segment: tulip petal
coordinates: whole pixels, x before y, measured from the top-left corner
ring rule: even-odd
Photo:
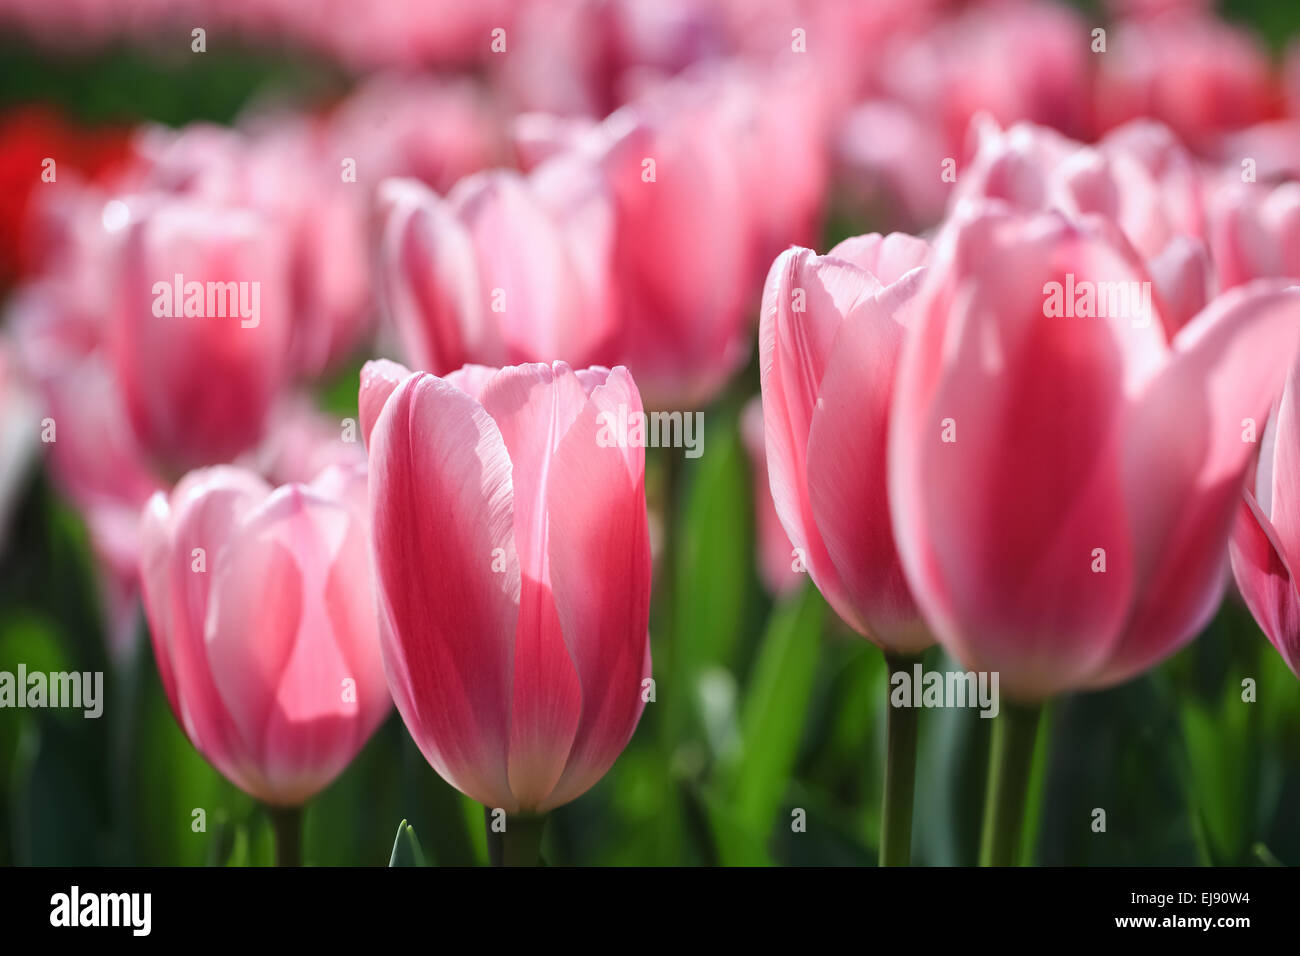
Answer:
[[[1226,573],[1225,547],[1248,465],[1258,446],[1244,439],[1243,422],[1263,422],[1300,350],[1300,290],[1287,291],[1286,283],[1264,281],[1228,291],[1189,324],[1177,338],[1172,360],[1137,403],[1127,437],[1126,480],[1138,546],[1139,596],[1121,643],[1091,684],[1104,687],[1142,671],[1196,635],[1219,604]]]
[[[894,542],[888,502],[886,456],[890,402],[897,356],[903,341],[904,329],[895,316],[923,275],[921,271],[859,304],[842,323],[821,388],[808,440],[808,487],[811,509],[832,564],[837,571],[847,603],[834,608],[840,616],[884,648],[901,653],[918,652],[934,642],[920,620],[906,582]],[[834,606],[840,595],[833,591],[826,595]]]
[[[567,649],[552,595],[549,550],[551,527],[547,507],[554,452],[588,402],[577,376],[563,363],[518,366],[504,369],[483,389],[481,402],[498,426],[511,460],[514,495],[514,531],[521,576],[520,604],[514,651],[509,779],[512,792],[525,809],[538,806],[561,777],[582,712],[582,693],[577,672]]]
[[[773,264],[765,286],[759,340],[765,434],[773,503],[793,547],[801,551],[810,574],[835,608],[851,606],[820,535],[809,503],[807,457],[809,433],[826,366],[843,318],[858,301],[879,291],[881,285],[868,273],[840,260],[815,257],[809,250],[793,249],[782,254]]]
[[[463,365],[471,355],[489,360],[502,354],[493,324],[486,313],[474,243],[450,205],[416,180],[387,180],[380,186],[380,201],[386,210],[381,242],[379,286],[386,313],[391,317],[412,365],[442,374]]]
[[[1126,388],[1134,388],[1157,367],[1165,347],[1158,324],[1135,325],[1127,317],[1050,316],[1044,302],[1049,282],[1065,282],[1071,274],[1092,281],[1138,281],[1122,251],[1055,215],[1021,219],[992,210],[960,223],[942,240],[915,312],[918,324],[905,344],[896,386],[890,450],[890,491],[896,538],[914,595],[931,626],[968,666],[1000,671],[1006,692],[1021,699],[1041,698],[1069,686],[1096,666],[1119,635],[1133,589],[1132,539],[1125,515],[1118,434]]]
[[[399,363],[388,360],[381,359],[366,362],[361,371],[358,404],[360,422],[364,441],[368,447],[374,425],[388,398],[401,382],[411,375],[411,371]]]
[[[1234,526],[1229,550],[1232,569],[1242,595],[1253,616],[1293,673],[1300,677],[1300,598],[1290,566],[1276,540],[1272,527],[1248,491],[1243,497]]]
[[[643,711],[641,682],[649,676],[648,625],[651,567],[644,489],[644,450],[601,445],[602,416],[617,416],[622,405],[629,415],[641,411],[641,401],[628,370],[618,366],[597,388],[555,453],[548,492],[552,588],[559,619],[581,683],[583,709],[566,770],[542,809],[558,806],[583,793],[603,775],[627,743]]]
[[[389,398],[372,432],[370,488],[373,542],[386,665],[397,705],[422,752],[438,772],[460,790],[488,806],[517,810],[507,779],[511,663],[518,616],[520,577],[513,535],[511,462],[497,426],[478,403],[450,383],[424,373],[408,378]]]
[[[226,708],[209,667],[204,631],[210,606],[210,587],[219,557],[245,514],[264,499],[270,489],[257,477],[238,469],[219,467],[189,473],[173,492],[171,506],[160,492],[149,502],[143,519],[141,569],[142,591],[150,623],[150,633],[163,684],[177,719],[196,748],[230,779],[242,783],[250,778],[249,763],[239,744],[239,730]]]

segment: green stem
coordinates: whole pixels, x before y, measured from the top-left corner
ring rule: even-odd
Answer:
[[[1017,865],[1020,839],[1024,826],[1024,815],[1030,771],[1042,705],[1019,705],[1003,701],[1001,714],[995,721],[990,757],[980,856],[980,866],[1008,866]]]
[[[890,704],[887,716],[887,747],[879,860],[880,866],[908,866],[910,859],[918,726],[918,709],[913,707],[896,707]],[[886,652],[885,657],[889,673],[889,682],[886,689],[887,699],[893,686],[893,674],[902,672],[911,675],[913,665],[921,659],[917,656],[897,655]]]
[[[527,867],[542,865],[541,856],[541,845],[546,816],[514,816],[506,818],[504,832],[496,832],[493,827],[493,809],[485,807],[485,821],[488,839],[489,859],[492,866]]]
[[[684,470],[680,450],[673,448],[663,449],[664,479],[661,518],[661,548],[659,564],[654,582],[654,595],[659,613],[658,623],[660,638],[657,645],[656,672],[664,675],[670,686],[678,686],[678,668],[683,664],[679,642],[678,576],[680,572],[682,539],[680,532]],[[682,701],[675,695],[670,698],[664,728],[669,746],[681,738]]]
[[[298,867],[302,865],[301,841],[303,812],[301,807],[276,807],[268,806],[267,810],[275,837],[275,866],[280,867]]]

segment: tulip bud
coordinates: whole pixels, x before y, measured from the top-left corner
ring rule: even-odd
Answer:
[[[289,484],[273,490],[251,472],[224,466],[190,472],[168,497],[160,492],[150,500],[144,516],[141,568],[144,598],[159,674],[176,718],[195,747],[227,778],[248,793],[274,806],[299,806],[330,783],[347,766],[388,712],[389,702],[380,653],[368,557],[364,469],[331,466],[309,484]]]
[[[417,745],[441,777],[475,800],[513,815],[546,812],[583,794],[607,771],[629,739],[644,707],[643,681],[649,677],[648,617],[651,565],[644,490],[644,449],[602,441],[603,421],[642,408],[636,387],[625,368],[573,370],[560,362],[492,370],[468,368],[443,379],[423,372],[402,377],[391,363],[363,374],[360,402],[369,431],[374,558],[384,653],[393,699]]]

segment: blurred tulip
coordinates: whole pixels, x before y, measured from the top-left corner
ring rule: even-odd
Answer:
[[[685,408],[707,402],[746,358],[748,351],[751,283],[755,270],[756,206],[737,147],[744,141],[719,109],[719,90],[711,85],[679,80],[656,89],[608,117],[597,134],[605,139],[600,161],[613,191],[617,213],[614,265],[623,321],[618,356],[632,370],[651,408]]]
[[[805,579],[802,565],[781,523],[773,502],[769,479],[761,398],[756,397],[747,403],[741,417],[741,431],[754,475],[754,498],[758,570],[767,589],[774,595],[781,596],[795,592]]]
[[[1300,113],[1295,118],[1259,123],[1222,137],[1211,152],[1212,158],[1222,164],[1222,182],[1278,183],[1283,181],[1300,179]]]
[[[1072,216],[1099,215],[1111,221],[1146,261],[1166,333],[1170,338],[1205,306],[1217,288],[1206,241],[1205,183],[1196,163],[1164,125],[1139,120],[1112,131],[1094,145],[1080,144],[1048,129],[1020,123],[1003,132],[991,120],[974,123],[979,146],[954,196],[954,205],[974,199],[999,199],[1025,212],[1058,209]]]
[[[900,654],[915,653],[934,643],[908,590],[894,541],[887,497],[885,452],[895,366],[904,338],[906,308],[924,274],[928,244],[905,234],[872,235],[846,240],[822,258],[805,249],[789,249],[774,262],[764,290],[759,348],[767,454],[772,496],[781,522],[822,594],[845,622],[883,649]]]
[[[283,288],[290,319],[290,372],[315,378],[348,356],[369,331],[374,317],[367,217],[372,193],[361,182],[344,180],[341,156],[334,155],[330,138],[315,124],[299,117],[275,113],[250,119],[242,129],[229,129],[196,122],[178,131],[147,128],[136,137],[135,149],[139,159],[123,189],[151,196],[179,196],[233,212],[243,209],[260,216],[268,237],[277,235],[284,251]]]
[[[280,234],[255,212],[186,198],[146,197],[128,211],[120,242],[120,280],[113,312],[112,348],[116,371],[134,432],[144,448],[162,467],[179,472],[193,465],[224,462],[257,443],[262,436],[266,417],[288,372],[289,334],[286,251]]]
[[[1255,279],[1278,277],[1300,278],[1300,182],[1288,182],[1271,189],[1267,184],[1230,182],[1212,194],[1210,236],[1215,266],[1222,287],[1229,288]]]
[[[145,511],[141,568],[145,601],[159,674],[174,714],[192,743],[218,770],[241,789],[274,807],[297,807],[327,786],[351,761],[389,711],[369,568],[365,469],[329,468],[309,484],[290,484],[274,489],[247,470],[221,466],[189,473],[169,496],[155,494]]]
[[[644,490],[644,449],[611,443],[606,418],[642,410],[636,387],[625,368],[574,370],[561,362],[491,370],[470,367],[442,379],[426,373],[409,374],[393,363],[370,363],[363,372],[359,401],[370,450],[374,558],[386,668],[396,705],[420,750],[443,778],[480,803],[513,814],[540,814],[576,798],[598,781],[626,745],[643,710],[642,681],[650,675],[648,624],[651,569]]]
[[[501,86],[521,109],[597,117],[606,115],[624,100],[629,76],[640,71],[661,77],[673,75],[696,61],[726,54],[725,25],[718,5],[690,0],[623,0],[617,4],[596,0],[535,0],[520,6],[514,33],[516,44],[508,57],[501,58]]]
[[[972,118],[986,112],[1002,125],[1024,120],[1048,126],[1068,135],[1081,135],[1087,129],[1090,72],[1087,31],[1079,13],[1060,4],[1016,1],[973,5],[957,16],[946,18],[914,41],[898,46],[880,66],[885,92],[938,126],[946,142],[960,149]]]
[[[370,196],[385,178],[413,177],[439,193],[447,193],[459,179],[486,168],[497,166],[506,159],[506,139],[499,107],[485,89],[467,79],[436,79],[417,74],[383,73],[367,77],[330,116],[322,147],[327,153],[334,181],[340,180],[340,165],[346,158],[355,160],[357,180]]]
[[[469,361],[487,364],[563,359],[586,365],[608,353],[616,322],[609,277],[614,212],[600,176],[576,157],[555,157],[526,176],[497,169],[463,179],[445,200],[413,180],[390,180],[380,195],[386,209],[380,253],[381,294],[409,359],[417,366],[445,374]]]
[[[99,288],[94,265],[70,275],[63,273],[26,285],[9,301],[8,314],[25,371],[34,384],[50,426],[43,447],[55,484],[83,515],[98,566],[97,583],[101,594],[106,638],[113,658],[124,659],[135,645],[138,628],[139,517],[144,504],[162,484],[133,433],[104,342],[103,321],[91,311],[90,292]]]
[[[1072,216],[1096,214],[1112,220],[1144,258],[1158,256],[1177,237],[1204,238],[1206,231],[1205,188],[1199,167],[1166,126],[1141,119],[1111,131],[1094,145],[1084,145],[1047,128],[1021,122],[1003,131],[992,121],[982,120],[972,125],[978,148],[956,191],[955,202],[977,198],[1002,200],[1026,212],[1057,208]]]
[[[1107,50],[1097,57],[1098,71],[1093,96],[1100,131],[1143,116],[1169,125],[1185,143],[1197,150],[1211,146],[1221,134],[1275,117],[1280,111],[1279,97],[1268,55],[1253,34],[1208,14],[1176,10],[1165,15],[1122,22],[1110,31]]]
[[[1300,403],[1294,369],[1264,429],[1258,463],[1253,480],[1245,489],[1230,544],[1231,565],[1238,588],[1257,623],[1293,672],[1300,678],[1300,597],[1292,571],[1300,552],[1300,504],[1292,477],[1297,473],[1294,458],[1300,451]]]
[[[1263,421],[1300,346],[1300,291],[1264,282],[1221,295],[1168,342],[1142,264],[1103,220],[1075,222],[1058,213],[1026,216],[992,205],[961,211],[940,238],[913,311],[915,324],[902,349],[890,424],[889,491],[896,540],[913,594],[940,642],[969,668],[999,672],[1004,692],[1015,701],[1034,702],[1065,690],[1114,685],[1148,669],[1190,640],[1211,616],[1223,592],[1227,535],[1254,445],[1245,431],[1250,421]],[[1076,290],[1063,313],[1061,287]]]

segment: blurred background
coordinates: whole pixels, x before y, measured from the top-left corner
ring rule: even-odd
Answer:
[[[650,705],[630,745],[600,785],[554,814],[543,853],[551,864],[873,864],[877,854],[886,695],[883,656],[841,624],[802,575],[791,575],[745,421],[759,382],[751,347],[763,271],[793,241],[821,249],[858,232],[930,229],[948,202],[940,161],[970,155],[969,121],[984,112],[1004,126],[1027,119],[1089,143],[1138,114],[1165,121],[1200,160],[1221,160],[1234,136],[1254,130],[1279,168],[1300,166],[1300,6],[1293,1],[1080,3],[917,0],[535,0],[375,0],[367,4],[286,0],[0,0],[0,587],[0,670],[104,671],[106,706],[97,721],[73,711],[0,709],[0,864],[254,865],[271,861],[271,829],[261,809],[202,760],[176,725],[159,682],[134,584],[131,514],[163,479],[124,470],[107,423],[49,455],[36,432],[43,406],[102,400],[94,363],[50,366],[50,350],[93,358],[97,319],[93,246],[80,232],[113,195],[205,174],[226,156],[294,227],[305,326],[293,394],[326,429],[356,413],[357,371],[367,357],[397,354],[364,275],[352,288],[343,276],[370,256],[374,189],[384,175],[414,176],[441,193],[480,168],[529,165],[534,130],[598,119],[673,82],[707,84],[731,70],[758,106],[721,156],[725,177],[748,178],[769,222],[744,271],[744,354],[706,400],[706,455],[692,460],[669,448],[649,451],[648,490],[661,556],[651,617],[657,669],[685,689]],[[1066,697],[1051,705],[1032,784],[1025,859],[1042,864],[1300,863],[1300,686],[1232,595],[1206,633],[1161,668],[1112,691]],[[428,857],[444,865],[486,861],[482,809],[437,778],[394,715],[306,813],[304,855],[308,864],[386,864],[399,820],[410,820]],[[976,857],[990,724],[973,709],[922,712],[914,861],[970,865]],[[337,182],[341,158],[356,158],[361,198],[341,203],[317,179]],[[796,72],[772,68],[806,30],[807,59]],[[1236,707],[1246,677],[1257,682],[1257,704]],[[58,156],[58,180],[42,182],[42,159]],[[1107,30],[1105,54],[1089,50],[1095,28]],[[1106,833],[1092,832],[1093,808],[1106,809]],[[806,810],[807,832],[791,833],[794,810]],[[954,668],[932,650],[926,668]],[[205,810],[206,830],[193,830],[194,809]]]

